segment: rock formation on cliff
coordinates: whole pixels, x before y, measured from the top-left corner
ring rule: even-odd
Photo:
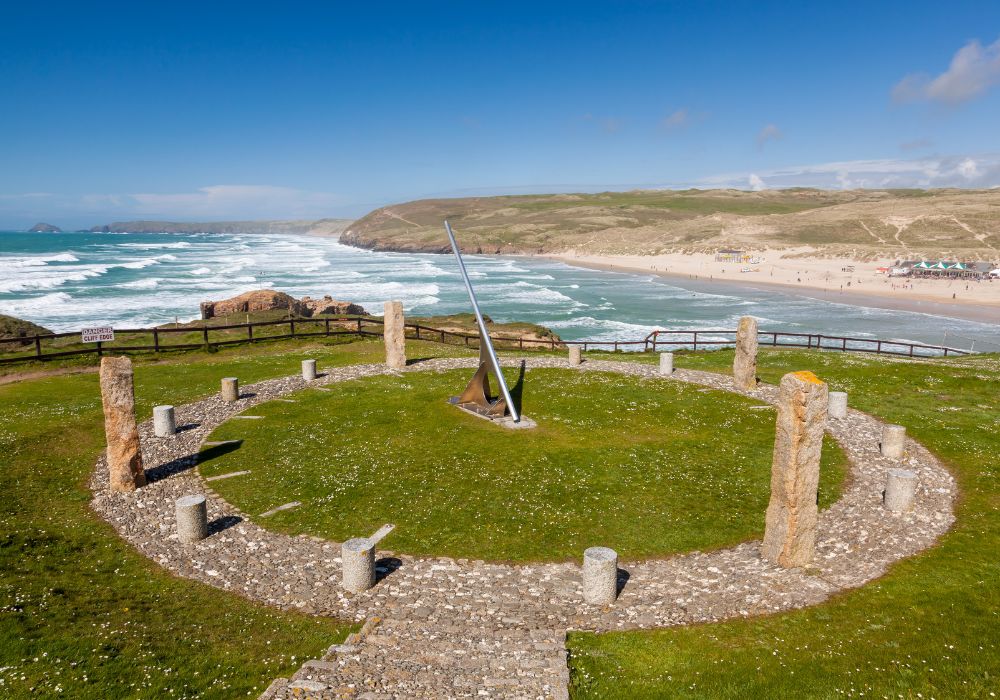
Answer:
[[[226,300],[202,302],[200,306],[202,319],[206,319],[233,314],[277,310],[284,310],[296,316],[309,317],[316,315],[368,315],[363,307],[349,302],[334,300],[329,295],[317,300],[306,296],[301,299],[297,299],[285,293],[274,290],[266,289],[248,292]]]

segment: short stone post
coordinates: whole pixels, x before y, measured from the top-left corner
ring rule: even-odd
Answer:
[[[135,415],[132,361],[127,357],[103,357],[100,366],[100,384],[104,416],[107,445],[107,461],[110,479],[110,490],[120,492],[130,492],[147,484],[143,468],[140,442]]]
[[[386,355],[386,363],[390,368],[401,369],[406,366],[405,341],[405,323],[402,302],[398,301],[388,301],[384,303],[383,332]]]
[[[618,556],[615,550],[605,547],[592,547],[585,550],[582,574],[583,584],[583,596],[587,603],[597,605],[605,605],[614,603],[617,597],[617,570]]]
[[[883,499],[884,504],[887,509],[895,513],[902,513],[911,510],[916,491],[918,480],[916,473],[910,470],[898,469],[889,469]]]
[[[848,395],[846,392],[832,391],[829,395],[828,414],[829,418],[838,419],[843,419],[847,417]]]
[[[342,544],[342,584],[345,590],[354,593],[359,593],[369,589],[375,584],[375,545],[370,538],[352,538]]]
[[[306,381],[312,381],[316,379],[317,375],[317,367],[315,359],[307,359],[302,361],[301,366],[302,378]]]
[[[811,372],[795,372],[784,375],[780,383],[771,479],[771,493],[766,515],[765,533],[762,548],[763,558],[787,568],[806,566],[813,558],[818,514],[817,500],[821,450],[828,409],[828,387]]]
[[[198,541],[206,538],[208,534],[206,497],[200,494],[181,496],[175,502],[175,509],[179,541],[187,543]]]
[[[756,388],[757,384],[756,372],[757,366],[756,362],[758,346],[758,328],[756,319],[750,316],[744,316],[740,320],[737,332],[733,372],[735,389],[750,390]]]
[[[901,459],[904,454],[906,431],[905,427],[900,425],[888,424],[883,427],[882,437],[880,445],[881,456],[894,459]]]
[[[168,437],[172,436],[176,433],[175,412],[174,407],[169,405],[154,406],[153,413],[153,421],[154,433],[156,437]]]
[[[673,361],[674,357],[672,352],[662,352],[659,357],[659,373],[662,375],[670,375],[674,372]]]
[[[568,345],[568,361],[570,366],[579,366],[582,362],[582,358],[581,347],[578,345]]]
[[[226,377],[221,380],[221,397],[224,402],[231,403],[238,401],[240,396],[238,378],[234,377]]]

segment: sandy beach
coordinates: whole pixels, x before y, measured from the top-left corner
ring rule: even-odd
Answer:
[[[817,299],[861,306],[919,312],[1000,325],[1000,280],[984,281],[921,279],[891,277],[876,272],[877,268],[891,266],[894,260],[888,259],[862,262],[843,258],[836,259],[807,257],[808,248],[754,251],[753,255],[760,260],[757,264],[717,262],[712,254],[667,254],[651,256],[633,255],[610,256],[569,253],[547,256],[570,265],[615,271],[652,273],[679,281],[687,280],[693,283],[719,283],[754,288],[775,288]]]

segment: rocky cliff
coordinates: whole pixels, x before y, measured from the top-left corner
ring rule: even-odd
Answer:
[[[233,314],[279,310],[288,312],[295,316],[310,317],[318,315],[367,315],[365,309],[359,305],[344,301],[333,300],[329,295],[317,300],[307,296],[301,299],[297,299],[285,293],[274,290],[267,289],[248,292],[226,300],[202,302],[200,306],[202,320]]]

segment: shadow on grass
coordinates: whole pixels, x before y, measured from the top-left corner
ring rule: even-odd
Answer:
[[[520,364],[518,378],[515,384],[509,391],[511,398],[518,415],[522,414],[522,403],[526,365],[523,359]]]

